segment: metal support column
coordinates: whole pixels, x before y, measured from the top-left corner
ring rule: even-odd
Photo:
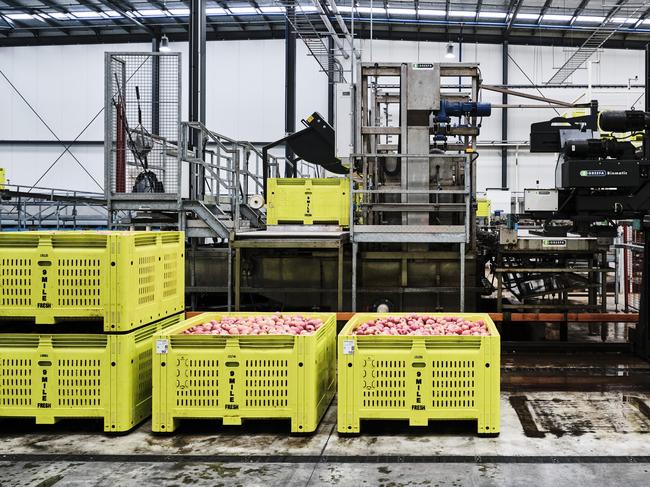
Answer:
[[[351,298],[351,311],[356,313],[357,307],[357,267],[358,247],[358,243],[354,242],[352,244],[352,280],[351,291],[352,289]]]
[[[240,311],[241,299],[241,248],[235,248],[235,273],[234,277],[235,289],[235,311]]]
[[[189,83],[190,87],[189,100],[189,120],[205,124],[206,64],[206,0],[191,0],[190,9],[189,36]],[[200,200],[204,200],[204,192],[205,168],[196,164],[190,164],[190,198]],[[196,157],[203,158],[199,131],[192,131],[190,141],[192,146],[197,149]]]
[[[465,263],[466,265],[465,259],[466,245],[463,241],[460,244],[460,312],[465,312]]]
[[[296,107],[295,105],[296,99],[296,36],[289,19],[295,20],[295,7],[291,4],[287,4],[286,9],[285,32],[285,136],[295,132]],[[285,147],[285,177],[296,177],[297,173],[297,169],[292,163],[295,156],[287,144]]]
[[[645,111],[650,113],[650,43],[647,43],[645,51]],[[647,126],[645,131],[644,142],[644,154],[645,158],[650,158],[650,126]]]
[[[508,188],[508,150],[507,145],[503,145],[501,155],[501,188]],[[508,68],[509,60],[508,49],[509,45],[508,41],[504,41],[502,47],[502,84],[507,87],[508,83]],[[501,139],[504,144],[508,139],[508,108],[502,108]],[[508,95],[504,92],[502,95],[502,104],[505,106],[508,102]]]
[[[160,135],[160,115],[159,111],[160,95],[160,60],[158,56],[152,56],[152,82],[151,105],[151,133],[155,135]],[[155,36],[152,40],[152,53],[159,53],[159,39]]]
[[[233,272],[233,254],[232,245],[230,241],[228,243],[228,260],[227,283],[228,287],[227,296],[227,308],[228,312],[232,312],[232,302]]]
[[[344,249],[343,242],[340,240],[338,250],[338,255],[337,292],[337,311],[343,311],[343,290],[344,286],[343,283],[344,261]]]

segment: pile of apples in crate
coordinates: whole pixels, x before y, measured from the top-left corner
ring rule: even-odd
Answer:
[[[400,335],[419,336],[452,336],[456,335],[471,336],[486,336],[491,335],[484,320],[469,321],[460,317],[448,316],[443,317],[412,314],[407,316],[381,317],[362,324],[354,330],[354,334],[359,336],[378,335],[391,335],[396,336]]]
[[[283,315],[278,313],[273,315],[240,317],[222,317],[220,321],[212,320],[203,324],[196,325],[184,331],[183,334],[190,335],[311,335],[323,326],[323,320],[316,318],[311,318],[298,315]]]

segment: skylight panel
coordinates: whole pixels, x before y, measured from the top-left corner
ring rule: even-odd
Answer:
[[[507,13],[503,12],[496,12],[482,11],[480,12],[479,13],[479,18],[498,19],[505,19],[507,15]]]
[[[190,12],[190,8],[176,8],[172,9],[168,9],[168,11],[171,15],[176,16],[189,16]]]
[[[30,14],[24,13],[17,13],[13,14],[7,14],[6,17],[12,20],[32,20],[33,18],[34,17]]]
[[[591,16],[577,16],[575,21],[579,23],[602,23],[605,19],[605,17]]]
[[[259,12],[253,7],[229,7],[228,10],[234,14],[237,15],[247,15],[258,14]]]
[[[573,16],[569,15],[549,14],[547,14],[543,16],[543,20],[550,21],[563,22],[567,22],[571,20],[572,20]]]
[[[460,17],[465,18],[473,18],[476,16],[476,12],[468,11],[449,11],[449,17],[453,17],[460,18]]]
[[[418,12],[420,16],[444,17],[447,13],[443,10],[427,9],[418,9]]]
[[[144,9],[142,10],[137,10],[138,14],[144,17],[164,17],[167,15],[166,14],[163,10],[159,9]]]

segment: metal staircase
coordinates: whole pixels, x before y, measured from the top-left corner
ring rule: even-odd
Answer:
[[[317,0],[309,1],[304,7],[298,0],[275,0],[275,5],[284,9],[286,18],[293,30],[306,46],[310,54],[318,63],[322,70],[333,83],[345,82],[343,67],[336,57],[334,50],[329,45],[329,38],[334,35],[335,29],[328,16],[326,11]],[[313,7],[317,5],[318,11],[306,10],[305,6]],[[349,56],[344,53],[345,57]]]
[[[183,205],[184,209],[192,212],[198,217],[200,224],[195,224],[191,218],[186,224],[186,232],[188,237],[212,237],[216,236],[225,240],[229,238],[234,226],[233,220],[229,214],[222,210],[219,206],[215,205],[210,209],[202,201],[186,200]]]
[[[628,0],[621,0],[611,9],[603,22],[598,26],[594,30],[587,40],[576,50],[547,82],[546,84],[560,84],[564,82],[578,69],[587,61],[618,31],[625,26],[624,22],[615,25],[612,21],[615,17],[623,14],[621,11],[631,2]],[[632,16],[640,11],[645,11],[650,3],[650,1],[645,1],[630,7],[635,9],[633,11],[622,16],[627,18]]]
[[[183,122],[182,126],[180,150],[180,158],[186,164],[193,164],[201,167],[203,176],[200,184],[205,195],[203,200],[183,199],[183,210],[185,214],[185,229],[189,237],[215,237],[227,240],[233,233],[249,231],[265,227],[265,213],[258,209],[252,208],[248,203],[251,196],[261,196],[263,188],[263,168],[261,151],[249,142],[235,140],[217,133],[197,122]],[[270,155],[271,174],[276,175],[282,158]],[[189,144],[191,131],[196,131],[196,140],[201,141],[200,157],[197,150]]]

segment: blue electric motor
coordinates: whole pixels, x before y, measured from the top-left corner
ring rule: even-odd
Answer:
[[[440,123],[449,123],[451,117],[461,116],[465,115],[470,116],[482,117],[491,115],[491,104],[483,102],[453,102],[442,100],[440,110],[435,117],[435,120]]]

